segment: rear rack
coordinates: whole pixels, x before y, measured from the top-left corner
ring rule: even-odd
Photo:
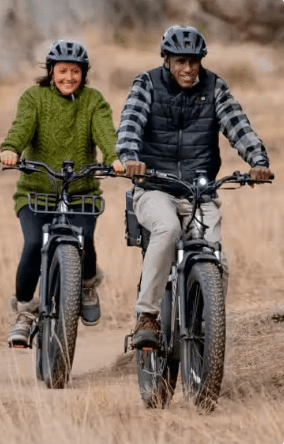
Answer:
[[[58,197],[56,194],[36,193],[29,193],[28,198],[29,204],[29,208],[35,213],[40,213],[45,214],[49,213],[56,214],[82,214],[96,216],[102,214],[105,208],[105,202],[102,196],[94,195],[76,195],[68,196],[68,209],[65,211],[61,211],[58,207]],[[76,205],[76,209],[75,211],[71,204]],[[81,208],[79,207],[81,204]]]

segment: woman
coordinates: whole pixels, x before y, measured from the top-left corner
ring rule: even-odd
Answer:
[[[102,150],[104,163],[108,165],[112,164],[115,172],[119,173],[123,172],[123,168],[114,151],[116,138],[109,104],[104,99],[100,92],[86,86],[86,80],[89,64],[87,52],[79,42],[61,40],[54,43],[46,57],[46,76],[38,80],[36,85],[26,90],[20,99],[16,118],[1,148],[1,162],[6,165],[15,165],[24,150],[26,159],[42,161],[58,171],[61,167],[63,160],[70,159],[75,162],[75,168],[79,171],[84,163],[93,163],[96,158],[96,144]],[[16,277],[16,298],[11,302],[17,319],[11,329],[8,341],[10,345],[27,346],[29,341],[30,328],[39,304],[33,297],[40,273],[40,253],[42,238],[42,226],[49,221],[50,215],[35,215],[28,207],[28,192],[52,193],[54,190],[48,177],[36,173],[29,175],[22,173],[17,184],[17,190],[14,196],[16,213],[20,220],[24,238],[24,246]],[[85,325],[95,325],[100,317],[100,307],[96,288],[99,282],[99,278],[96,272],[96,256],[93,241],[95,218],[74,215],[71,220],[74,225],[83,226],[85,235],[85,251],[81,318]],[[70,192],[77,194],[100,194],[101,191],[96,180],[92,178],[84,178],[70,185]]]

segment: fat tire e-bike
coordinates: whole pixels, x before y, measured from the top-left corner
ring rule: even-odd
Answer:
[[[208,181],[205,170],[197,170],[195,180],[190,184],[171,174],[162,173],[154,170],[148,170],[145,175],[136,175],[133,180],[133,184],[147,190],[156,189],[162,190],[179,189],[180,195],[188,199],[192,206],[192,211],[188,223],[176,245],[175,257],[162,301],[160,314],[158,320],[160,324],[159,345],[157,350],[147,347],[135,350],[138,379],[141,397],[147,408],[164,407],[170,403],[176,387],[180,366],[182,387],[184,399],[208,411],[213,410],[218,400],[222,383],[224,367],[226,334],[225,303],[222,280],[221,247],[220,243],[211,243],[204,239],[207,227],[203,221],[202,204],[216,197],[216,190],[227,182],[236,185],[228,189],[234,189],[246,184],[251,185],[270,181],[255,181],[247,174],[236,172],[219,180]],[[147,248],[151,233],[138,223],[133,207],[133,189],[126,192],[126,237],[128,246],[136,246],[141,248],[143,259]],[[131,342],[133,332],[125,337],[125,352],[132,349]],[[137,289],[139,296],[140,282]]]
[[[74,162],[68,160],[64,161],[61,171],[55,171],[43,162],[22,159],[15,168],[27,174],[38,173],[48,174],[54,185],[56,194],[34,193],[29,193],[29,208],[35,213],[47,214],[52,215],[52,222],[43,225],[43,240],[41,252],[41,270],[39,284],[39,295],[40,305],[38,315],[32,329],[29,346],[31,347],[35,337],[36,345],[36,375],[39,380],[43,380],[48,388],[63,389],[70,377],[74,357],[77,335],[78,322],[81,310],[84,242],[84,228],[72,225],[67,216],[78,214],[91,217],[96,217],[103,213],[105,206],[104,199],[99,195],[75,195],[68,193],[70,183],[87,176],[97,176],[104,177],[112,174],[112,167],[95,164],[83,165],[80,173],[74,170]],[[62,184],[58,190],[58,180]]]

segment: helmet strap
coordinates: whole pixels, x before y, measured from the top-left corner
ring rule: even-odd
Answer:
[[[165,56],[164,61],[164,65],[166,69],[170,69],[170,58],[169,56]]]

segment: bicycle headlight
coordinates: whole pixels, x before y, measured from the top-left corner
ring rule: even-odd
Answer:
[[[199,185],[203,187],[207,185],[207,179],[204,177],[200,177],[198,180]]]

